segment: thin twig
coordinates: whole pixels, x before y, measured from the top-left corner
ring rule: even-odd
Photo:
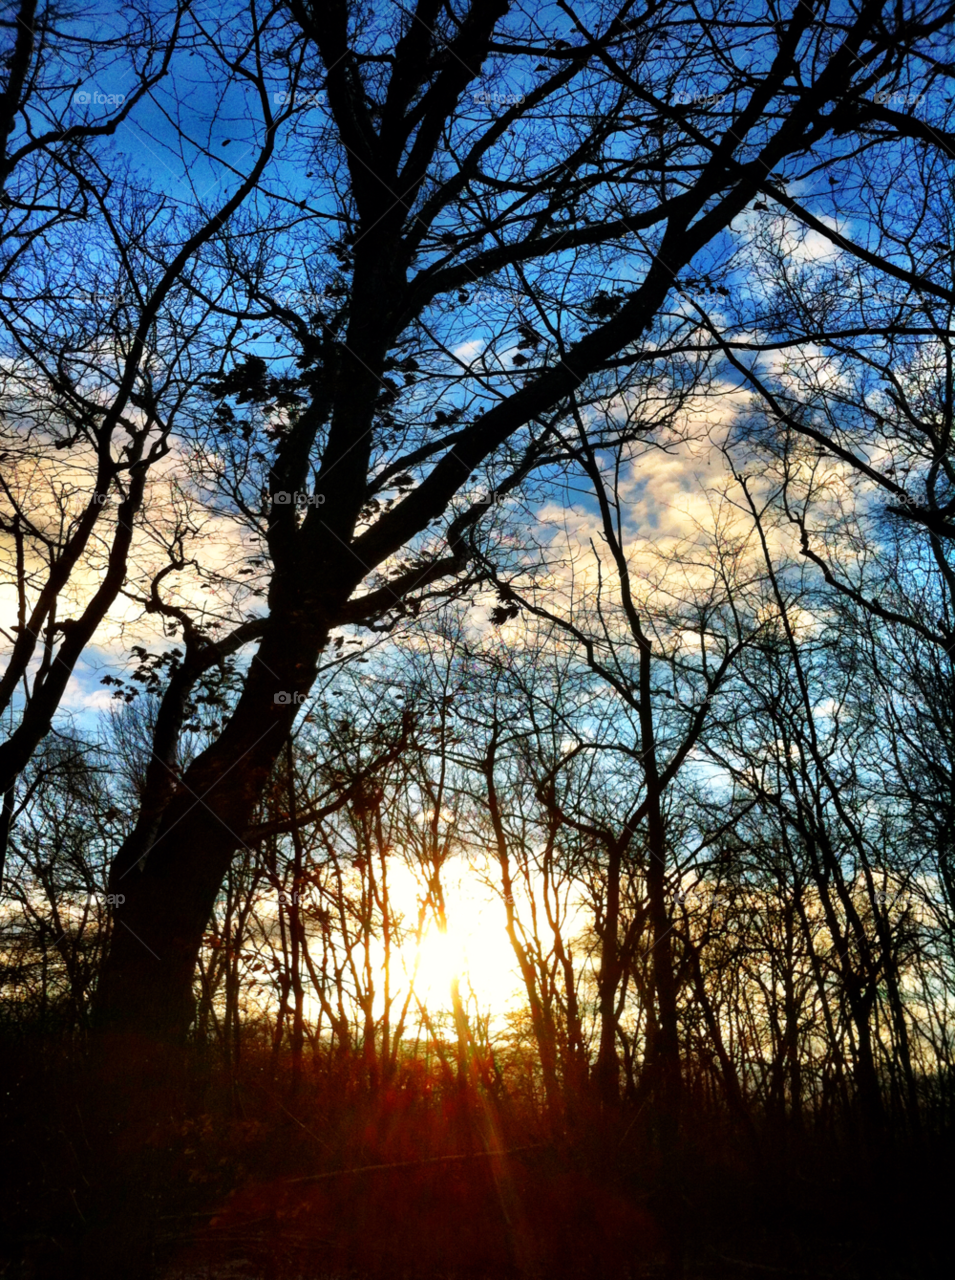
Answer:
[[[431,1157],[388,1164],[380,1164],[349,1169],[342,1169],[285,1180],[283,1185],[289,1185],[310,1182],[348,1175],[413,1167],[428,1164],[507,1156],[528,1151],[547,1148],[551,1144],[541,1143],[503,1150],[481,1151],[470,1153]]]

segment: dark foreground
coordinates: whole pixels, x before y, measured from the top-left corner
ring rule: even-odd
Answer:
[[[2,1049],[3,1192],[0,1201],[0,1275],[18,1280],[55,1276],[148,1278],[253,1277],[269,1280],[405,1277],[504,1280],[508,1277],[789,1277],[892,1278],[938,1277],[951,1272],[952,1164],[946,1135],[864,1138],[856,1131],[794,1134],[776,1125],[743,1133],[725,1116],[689,1102],[679,1146],[662,1154],[646,1107],[607,1112],[583,1106],[549,1129],[529,1101],[485,1095],[410,1069],[389,1085],[373,1088],[340,1065],[308,1070],[296,1090],[281,1064],[253,1054],[231,1074],[192,1062],[184,1077],[146,1090],[117,1064],[106,1089],[98,1087],[78,1050],[39,1040]]]

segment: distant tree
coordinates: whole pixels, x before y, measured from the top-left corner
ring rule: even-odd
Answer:
[[[10,844],[5,908],[0,929],[0,942],[4,955],[0,1019],[16,1028],[88,1029],[90,1003],[110,924],[106,884],[110,862],[122,838],[121,814],[111,790],[109,759],[96,743],[75,735],[58,734],[48,739],[29,765],[15,814],[15,835]]]

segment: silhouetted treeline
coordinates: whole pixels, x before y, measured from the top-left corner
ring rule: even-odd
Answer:
[[[280,1271],[310,1201],[268,1192],[255,1235],[257,1164],[272,1182],[436,1159],[461,1161],[426,1229],[445,1243],[417,1259],[400,1222],[423,1212],[392,1169],[340,1233],[338,1189],[313,1204],[341,1267],[460,1270],[468,1197],[501,1238],[473,1269],[632,1271],[702,1259],[707,1230],[744,1229],[722,1205],[750,1194],[796,1220],[803,1187],[815,1245],[798,1266],[821,1269],[828,1170],[864,1220],[881,1183],[899,1221],[912,1198],[891,1169],[930,1163],[951,1135],[955,862],[955,457],[953,5],[659,0],[515,5],[507,0],[281,0],[270,8],[199,0],[134,0],[116,12],[20,0],[0,17],[0,1002],[10,1160],[29,1175],[8,1203],[21,1265],[134,1274],[176,1242],[160,1224],[249,1193],[230,1230]],[[638,1262],[600,1240],[644,1239]],[[866,1268],[872,1254],[849,1251],[832,1268]]]

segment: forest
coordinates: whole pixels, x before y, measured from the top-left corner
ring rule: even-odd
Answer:
[[[0,1277],[504,1280],[937,1277],[950,1256],[955,1074],[955,5],[936,0],[436,0],[135,0],[123,6],[18,0],[0,7],[0,1201]]]

